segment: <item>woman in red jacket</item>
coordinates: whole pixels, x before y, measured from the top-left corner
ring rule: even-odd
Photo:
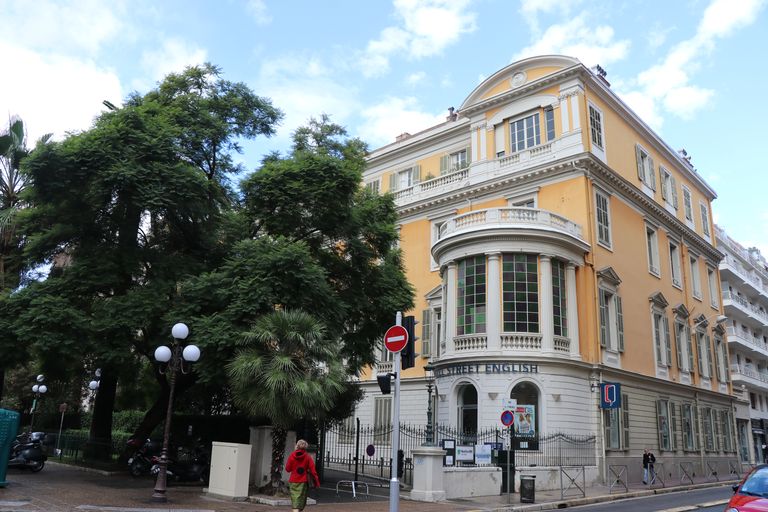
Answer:
[[[305,508],[309,483],[308,478],[312,478],[312,481],[317,488],[319,485],[319,478],[317,474],[314,461],[311,456],[307,453],[308,443],[304,440],[298,440],[296,444],[295,450],[289,457],[285,467],[286,471],[290,472],[289,484],[292,508],[293,512],[301,511]]]

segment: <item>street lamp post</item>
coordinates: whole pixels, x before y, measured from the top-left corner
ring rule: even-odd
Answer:
[[[198,361],[200,357],[200,349],[192,344],[182,347],[182,343],[189,334],[189,328],[183,323],[176,323],[171,330],[174,341],[172,348],[165,346],[157,347],[153,355],[158,363],[167,365],[165,372],[161,369],[161,373],[167,373],[169,382],[169,394],[163,438],[163,444],[159,464],[159,470],[152,499],[158,502],[166,502],[167,472],[169,438],[176,378],[178,370],[186,374],[187,370],[184,365],[185,362],[192,363]]]
[[[32,390],[34,394],[34,397],[31,411],[30,426],[30,433],[32,432],[34,423],[34,419],[37,408],[37,404],[39,400],[48,390],[47,386],[43,383],[45,379],[44,375],[40,374],[35,378],[37,383],[32,386]]]
[[[434,383],[434,367],[432,363],[428,363],[424,366],[425,374],[425,379],[427,386],[428,396],[427,419],[427,423],[425,433],[425,446],[434,446],[433,412],[432,407],[432,391]]]

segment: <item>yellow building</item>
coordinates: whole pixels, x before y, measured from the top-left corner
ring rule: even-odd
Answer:
[[[732,396],[724,336],[718,264],[722,256],[715,245],[710,203],[717,196],[682,154],[672,149],[617,97],[604,77],[569,56],[541,56],[513,63],[484,80],[443,123],[416,134],[403,134],[393,143],[371,152],[364,178],[367,187],[393,194],[399,211],[401,243],[407,274],[416,291],[415,316],[422,322],[416,367],[402,373],[401,421],[425,424],[427,398],[424,363],[435,365],[436,422],[470,434],[499,425],[503,398],[516,398],[518,405],[531,405],[530,426],[540,433],[596,434],[599,464],[626,464],[638,472],[643,448],[651,448],[669,471],[678,475],[678,462],[694,463],[698,475],[707,472],[706,462],[719,463],[721,474],[736,457]],[[390,421],[390,397],[379,394],[374,374],[391,368],[386,353],[378,367],[361,378],[367,396],[355,414],[366,424],[385,424]],[[621,408],[600,410],[599,383],[620,383]]]

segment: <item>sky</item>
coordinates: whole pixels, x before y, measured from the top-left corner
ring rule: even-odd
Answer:
[[[245,143],[241,161],[252,170],[267,152],[288,150],[292,131],[324,113],[375,148],[393,141],[397,133],[418,131],[443,121],[449,107],[457,107],[482,80],[519,58],[542,54],[563,54],[579,58],[586,66],[602,65],[613,90],[673,148],[685,148],[698,172],[719,195],[713,204],[714,221],[744,246],[757,246],[768,258],[768,166],[760,148],[768,147],[768,102],[762,97],[768,74],[764,59],[768,48],[768,0],[363,0],[182,0],[0,0],[0,54],[4,55],[0,76],[0,116],[22,116],[31,140],[51,131],[59,141],[68,133],[87,129],[107,100],[118,105],[130,92],[146,93],[168,73],[208,61],[220,67],[226,80],[246,83],[258,95],[269,98],[286,114],[276,136]]]

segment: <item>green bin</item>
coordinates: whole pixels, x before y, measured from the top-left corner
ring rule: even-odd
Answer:
[[[17,434],[20,418],[19,413],[8,410],[0,409],[0,487],[5,487],[7,484],[6,477],[11,445]]]

